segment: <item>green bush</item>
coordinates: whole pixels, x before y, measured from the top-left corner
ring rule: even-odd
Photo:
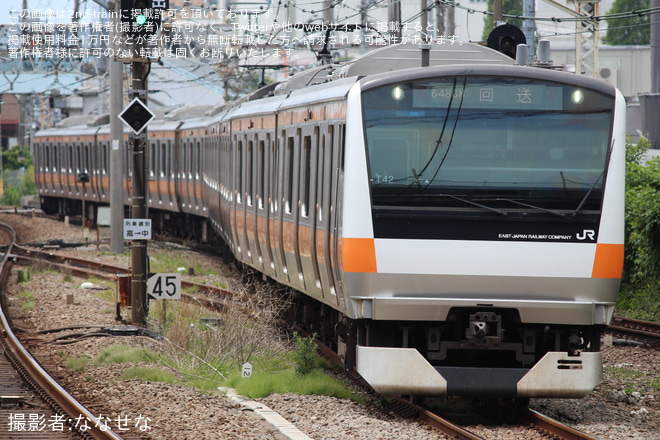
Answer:
[[[294,332],[295,352],[294,350],[295,368],[296,375],[305,376],[315,369],[317,365],[316,346],[315,340],[316,336],[316,333],[309,338],[300,337],[297,332]]]
[[[626,182],[625,241],[625,255],[622,287],[617,304],[618,313],[642,319],[656,320],[660,319],[660,254],[660,159],[645,160],[645,154],[652,144],[641,137],[635,145],[629,140],[626,147]]]

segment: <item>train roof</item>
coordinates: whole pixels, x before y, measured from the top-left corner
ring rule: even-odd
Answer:
[[[406,81],[426,78],[439,75],[446,76],[455,76],[522,77],[552,82],[566,83],[590,89],[613,96],[616,92],[614,86],[604,80],[592,78],[572,73],[528,66],[482,65],[462,65],[438,66],[421,69],[408,69],[395,73],[383,73],[369,76],[361,79],[361,89],[365,90],[389,84],[393,81]]]
[[[410,43],[387,46],[370,52],[358,58],[339,65],[323,65],[305,71],[275,85],[271,85],[254,93],[250,99],[258,99],[268,93],[276,95],[283,94],[288,94],[293,91],[346,78],[367,76],[381,73],[413,68],[422,67],[422,50],[419,45]],[[514,65],[514,60],[506,55],[485,46],[469,43],[456,42],[452,43],[448,40],[441,43],[434,43],[429,45],[429,66],[445,66],[459,64],[499,65]]]
[[[398,44],[384,47],[370,52],[361,57],[346,63],[333,72],[333,76],[341,77],[364,76],[380,73],[412,68],[422,67],[422,51],[419,44]],[[514,60],[506,55],[490,48],[476,44],[445,41],[441,43],[434,43],[429,45],[429,66],[443,66],[459,64],[498,65],[514,65]]]
[[[227,118],[240,117],[244,115],[267,114],[272,114],[278,110],[283,102],[287,99],[287,96],[281,95],[279,96],[274,96],[252,101],[245,101],[235,107],[229,109],[227,113],[223,117]]]
[[[173,110],[163,115],[163,119],[168,120],[177,120],[199,118],[205,117],[214,107],[213,105],[187,105]]]
[[[284,108],[310,104],[322,101],[330,101],[343,98],[347,95],[352,86],[357,82],[358,77],[351,77],[338,80],[325,84],[319,84],[299,90],[292,91],[286,100],[280,108]]]

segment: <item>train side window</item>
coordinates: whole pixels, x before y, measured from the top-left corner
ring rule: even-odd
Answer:
[[[73,150],[73,146],[69,145],[65,145],[65,149],[68,149],[68,161],[67,165],[68,173],[72,173],[73,171],[73,166],[74,162],[73,158],[74,158]]]
[[[156,146],[154,142],[149,143],[149,174],[150,178],[155,176],[156,158]]]
[[[279,186],[278,188],[279,180],[278,178],[279,174],[279,169],[278,169],[280,162],[279,158],[280,150],[280,145],[279,141],[273,141],[270,146],[271,150],[270,183],[271,203],[270,208],[272,213],[278,212],[279,208],[279,192],[278,194]]]
[[[173,161],[175,157],[175,152],[174,154],[173,147],[174,143],[168,139],[167,144],[167,169],[170,174],[170,177],[172,181],[174,180],[175,176],[175,168],[173,164]]]
[[[58,146],[56,145],[52,145],[52,158],[53,156],[52,168],[53,172],[57,172],[59,168],[59,163]]]
[[[246,202],[248,206],[252,206],[253,188],[253,180],[252,182],[253,174],[253,141],[247,141],[246,172]]]
[[[187,164],[188,179],[192,179],[193,175],[193,163],[194,157],[193,159],[194,147],[192,139],[189,145],[189,152]]]
[[[83,161],[82,168],[84,173],[88,173],[89,175],[90,163],[90,147],[89,145],[85,145],[83,151]]]
[[[304,217],[308,217],[309,213],[310,193],[311,157],[311,153],[312,137],[308,135],[303,138],[303,146],[301,166],[301,182],[303,186],[300,191],[301,201],[301,215]]]
[[[76,159],[75,168],[76,174],[80,173],[81,172],[82,160],[82,154],[81,147],[78,145],[76,148]]]
[[[293,197],[293,188],[294,166],[294,160],[295,138],[291,136],[287,138],[287,148],[286,152],[287,158],[285,163],[287,167],[285,174],[287,177],[285,184],[286,191],[285,204],[284,208],[286,213],[289,214],[291,213],[291,201]]]
[[[258,181],[257,186],[257,190],[258,208],[263,210],[264,206],[263,200],[265,196],[265,182],[266,178],[265,161],[265,144],[264,140],[259,140],[258,157],[258,164],[257,177]]]
[[[324,190],[325,185],[326,173],[324,167],[325,158],[326,150],[326,139],[331,137],[329,132],[327,138],[325,133],[323,134],[319,148],[317,167],[317,179],[318,183],[317,188],[318,221],[323,223]],[[329,127],[330,130],[333,127]]]
[[[201,141],[198,140],[196,146],[196,158],[194,166],[195,166],[194,175],[195,175],[195,179],[199,179],[200,175],[201,165],[202,154]]]
[[[59,164],[61,173],[66,173],[66,151],[65,147],[61,147],[61,151],[59,145],[57,145],[57,149],[62,152],[62,155],[60,155],[60,160]]]
[[[50,148],[51,147],[47,146],[45,148],[45,155],[44,153],[45,158],[44,163],[45,161],[45,171],[48,172],[50,171]]]
[[[103,175],[107,175],[108,161],[108,145],[103,143],[102,147],[101,166],[101,171]]]
[[[160,143],[160,153],[159,157],[160,161],[159,174],[160,178],[164,178],[168,175],[167,148],[168,144],[169,146],[169,141],[167,141],[167,145],[165,142]]]
[[[243,195],[243,141],[238,141],[238,144],[236,152],[236,160],[237,158],[236,167],[236,173],[237,185],[238,189],[236,199],[236,203],[241,203]]]

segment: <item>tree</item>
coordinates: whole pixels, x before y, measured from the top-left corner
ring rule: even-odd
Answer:
[[[635,16],[618,19],[609,20],[607,32],[603,40],[604,43],[610,45],[648,45],[650,42],[650,15],[647,14],[642,16]],[[615,0],[610,10],[608,11],[608,15],[648,9],[650,6],[650,0]]]
[[[33,158],[28,147],[17,145],[12,148],[4,151],[2,151],[2,166],[4,170],[17,170],[23,168],[27,169],[29,167],[33,164]]]
[[[522,0],[502,0],[502,7],[503,15],[513,15],[522,16]],[[493,28],[493,15],[484,15],[484,28],[481,40],[486,41]],[[509,24],[522,28],[522,20],[515,18],[508,18],[504,17],[505,21]],[[487,11],[492,13],[494,10],[494,0],[487,0]]]
[[[633,285],[656,284],[660,279],[660,159],[654,159],[644,162],[645,152],[651,145],[646,139],[640,138],[637,144],[628,143],[626,153],[626,224],[624,276],[624,282]]]

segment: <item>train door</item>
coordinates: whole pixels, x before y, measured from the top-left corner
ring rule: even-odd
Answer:
[[[231,215],[233,207],[233,189],[232,184],[233,180],[232,173],[232,154],[233,148],[229,131],[230,123],[222,123],[220,129],[221,134],[220,141],[221,145],[220,168],[220,187],[222,198],[220,203],[221,221],[223,237],[227,244],[233,243],[233,227]]]
[[[191,204],[191,193],[190,189],[191,179],[191,163],[192,141],[189,137],[185,139],[182,145],[183,161],[181,175],[182,175],[181,182],[182,207],[184,212],[189,212]]]
[[[307,124],[302,127],[302,133],[299,174],[300,180],[298,197],[299,201],[298,236],[298,262],[301,266],[307,293],[322,298],[322,288],[318,268],[318,261],[315,244],[316,238],[316,230],[315,226],[317,215],[316,209],[317,201],[317,193],[316,188],[318,168],[319,136],[319,126]]]
[[[40,153],[41,170],[42,170],[44,182],[47,189],[47,194],[53,194],[55,187],[54,179],[56,167],[52,163],[53,151],[57,148],[55,143],[46,142],[41,144]]]
[[[99,200],[104,201],[109,200],[109,190],[108,169],[109,151],[109,147],[110,141],[106,139],[99,142],[99,160],[98,165],[99,195]]]
[[[234,191],[234,205],[233,218],[234,226],[232,229],[234,232],[234,241],[241,260],[247,259],[247,247],[245,221],[245,155],[244,147],[245,141],[243,133],[234,135],[234,144],[236,148],[234,151],[234,159],[233,163],[234,167],[233,174],[234,181],[233,185]]]
[[[287,141],[286,135],[286,131],[282,130],[279,136],[275,142],[271,144],[270,157],[270,196],[269,209],[269,235],[270,245],[277,278],[285,283],[289,278],[284,254],[283,235],[283,205],[284,167],[284,154]]]
[[[245,152],[245,185],[244,189],[245,229],[245,237],[247,260],[254,266],[259,267],[258,250],[255,245],[256,237],[256,209],[255,194],[254,190],[255,186],[255,168],[256,164],[255,157],[255,144],[256,136],[254,132],[247,132],[244,138],[245,140],[244,146]]]
[[[187,196],[186,185],[185,161],[187,157],[186,150],[187,152],[187,143],[182,132],[175,147],[176,156],[174,163],[176,179],[176,186],[177,190],[176,192],[177,202],[180,210],[184,211]]]
[[[54,178],[54,188],[57,195],[61,195],[65,193],[65,180],[64,178],[66,174],[66,151],[64,145],[60,142],[52,143],[57,159],[54,163],[55,167],[53,170]]]
[[[333,153],[334,126],[329,124],[321,126],[317,159],[317,199],[315,224],[314,228],[316,232],[315,241],[318,275],[322,288],[324,301],[331,305],[337,305],[337,297],[331,267],[330,239],[331,235],[330,221],[331,217],[331,193],[333,173],[332,161]]]
[[[158,162],[157,158],[158,146],[158,142],[156,138],[150,138],[148,144],[147,162],[148,166],[147,179],[147,206],[152,207],[158,207],[162,202],[160,204],[160,195],[158,189],[158,182],[156,166]]]
[[[83,171],[83,147],[81,143],[77,143],[74,148],[75,148],[75,162],[74,174],[70,177],[72,181],[72,185],[76,196],[76,198],[82,199],[84,196],[82,189],[82,187],[78,181],[78,177]]]
[[[201,176],[200,178],[201,168],[202,146],[202,135],[198,133],[198,134],[194,139],[194,146],[192,150],[191,162],[192,172],[192,192],[193,212],[197,214],[201,214],[203,204],[202,199]]]
[[[68,197],[73,197],[75,188],[74,182],[75,182],[75,174],[74,148],[73,144],[69,143],[65,145],[65,149],[67,153],[67,164],[65,176],[65,190],[68,194]]]
[[[91,170],[90,166],[91,158],[91,146],[89,142],[84,142],[81,151],[82,156],[80,170],[81,170],[78,174],[78,180],[80,183],[80,187],[82,195],[82,199],[89,200],[91,199],[91,194],[93,191],[93,183],[91,180]],[[81,175],[87,175],[87,181],[83,182],[84,179],[81,179]]]
[[[300,204],[298,195],[300,190],[300,166],[301,128],[292,127],[286,130],[286,138],[284,166],[284,176],[282,216],[283,220],[282,224],[283,232],[282,236],[284,249],[285,267],[289,275],[289,282],[305,291],[304,279],[299,256],[299,242],[298,237]]]
[[[258,239],[258,243],[262,260],[263,272],[273,277],[275,273],[275,263],[273,257],[270,239],[271,230],[270,225],[271,213],[269,208],[272,200],[272,190],[271,186],[273,170],[271,166],[271,161],[273,161],[273,153],[271,133],[261,133],[258,149],[258,179],[257,188],[258,198],[257,202],[258,222],[257,227]]]
[[[345,141],[345,124],[336,124],[334,128],[337,132],[333,139],[330,169],[332,174],[331,190],[330,197],[330,219],[329,226],[328,243],[330,251],[330,265],[331,269],[330,274],[336,290],[338,305],[344,310],[346,310],[347,304],[343,295],[343,279],[339,265],[338,250],[338,243],[340,236],[340,226],[342,211],[342,207],[341,202],[343,190],[343,157]]]
[[[89,146],[89,174],[90,198],[96,202],[100,201],[100,192],[101,194],[99,167],[99,144],[95,135]]]
[[[250,132],[248,143],[248,165],[251,171],[248,177],[250,182],[248,192],[250,196],[250,206],[247,219],[248,229],[248,235],[250,242],[251,257],[253,266],[263,272],[263,258],[260,243],[260,235],[259,233],[260,223],[263,230],[263,205],[261,183],[263,180],[263,141],[260,143],[260,131]]]
[[[157,147],[158,151],[157,172],[157,190],[163,209],[170,210],[172,209],[170,188],[168,183],[170,174],[168,152],[171,142],[169,138],[161,140]]]

